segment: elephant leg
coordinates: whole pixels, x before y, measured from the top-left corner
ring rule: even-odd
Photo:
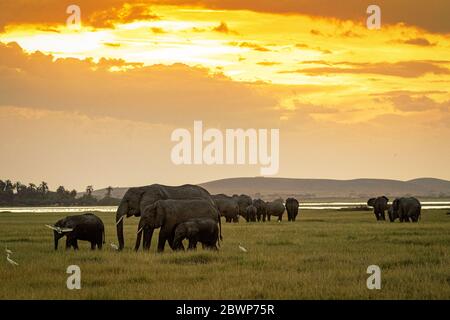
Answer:
[[[158,248],[157,250],[158,252],[162,252],[164,251],[165,243],[167,239],[167,235],[166,234],[162,229],[159,234],[158,244]]]
[[[71,239],[67,237],[66,238],[66,250],[70,248],[72,246]]]
[[[89,242],[91,243],[91,250],[95,250],[96,243],[93,241]]]
[[[182,241],[185,237],[186,239],[186,235],[182,233],[175,233],[174,236],[169,238],[169,244],[174,251],[184,251],[185,249]]]
[[[78,243],[77,239],[74,239],[73,242],[73,246],[74,250],[78,250],[79,249],[78,244]]]
[[[197,242],[195,239],[189,239],[188,251],[189,250],[196,250]]]
[[[102,250],[103,240],[101,240],[97,242],[97,248],[100,250]]]
[[[282,214],[278,217],[278,221],[281,222],[282,220]]]
[[[270,223],[271,219],[271,215],[267,215],[267,221],[269,221]]]

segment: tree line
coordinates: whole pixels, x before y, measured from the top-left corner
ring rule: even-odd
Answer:
[[[93,196],[94,189],[92,185],[87,186],[85,192],[81,197],[77,197],[78,192],[74,189],[70,191],[63,186],[59,186],[55,191],[50,191],[48,184],[44,181],[37,185],[33,183],[23,184],[19,181],[13,182],[9,180],[0,180],[0,206],[90,206],[113,205],[119,205],[120,199],[111,197],[113,189],[110,185],[106,190],[104,197],[99,199]]]

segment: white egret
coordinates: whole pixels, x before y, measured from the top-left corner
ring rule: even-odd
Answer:
[[[10,253],[7,253],[7,258],[6,258],[9,263],[15,266],[18,266],[19,264],[11,259],[10,257]]]
[[[240,243],[239,245],[239,249],[244,252],[248,252],[246,248],[244,248]]]
[[[119,248],[116,244],[112,243],[110,243],[110,246],[115,250],[119,250]]]

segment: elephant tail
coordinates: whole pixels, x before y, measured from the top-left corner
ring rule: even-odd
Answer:
[[[106,243],[105,238],[105,231],[103,228],[103,244],[105,244]]]

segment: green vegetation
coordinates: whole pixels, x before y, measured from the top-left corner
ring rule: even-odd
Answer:
[[[116,252],[108,244],[117,242],[115,235],[114,214],[99,213],[106,226],[107,243],[102,252],[91,252],[87,242],[80,242],[80,251],[53,250],[52,233],[43,225],[54,222],[66,214],[0,213],[0,244],[3,256],[0,261],[1,299],[234,299],[450,299],[450,217],[445,210],[424,210],[420,224],[405,224],[374,221],[373,212],[356,211],[352,212],[326,210],[314,211],[303,210],[295,223],[284,222],[223,224],[224,241],[218,253],[203,251],[200,246],[197,252],[172,252],[167,245],[164,254],[156,254],[157,231],[154,236],[151,251],[135,253],[132,249],[135,241],[137,218],[130,218],[125,221],[126,251]],[[71,291],[66,288],[66,267],[72,264],[81,266],[82,289]],[[379,265],[382,271],[382,290],[366,289],[367,267],[373,264]],[[5,246],[14,252],[11,257],[21,265],[14,267],[6,262]],[[246,254],[238,249],[239,243],[249,250]]]
[[[64,186],[59,186],[55,192],[50,191],[47,183],[43,181],[37,186],[36,184],[32,183],[25,185],[20,182],[13,183],[11,180],[0,180],[0,206],[97,206],[111,206],[120,204],[120,199],[118,199],[111,197],[112,187],[106,188],[105,197],[99,200],[92,195],[94,190],[92,186],[87,186],[85,194],[81,197],[77,198],[77,190],[67,191]]]

